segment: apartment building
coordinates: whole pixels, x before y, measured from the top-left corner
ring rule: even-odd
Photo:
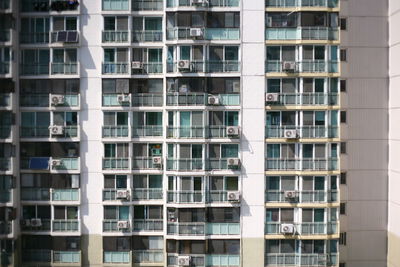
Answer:
[[[396,216],[388,214],[397,207],[395,192],[388,193],[388,121],[389,77],[388,71],[389,37],[388,9],[394,26],[398,15],[396,3],[365,0],[337,0],[0,0],[0,266],[85,266],[172,266],[256,267],[301,266],[314,267],[397,266]],[[372,59],[377,65],[359,71],[360,65],[370,65]],[[391,160],[392,177],[396,176],[396,164]],[[392,50],[395,55],[397,44],[393,36]],[[396,113],[396,103],[393,99],[391,112]],[[369,220],[372,213],[383,219]],[[380,29],[376,38],[370,31]]]

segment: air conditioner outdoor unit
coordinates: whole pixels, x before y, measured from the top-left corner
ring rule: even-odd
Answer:
[[[153,165],[159,166],[162,165],[162,157],[153,157],[152,159]]]
[[[293,234],[294,232],[294,225],[292,224],[281,224],[281,227],[280,232],[283,234]]]
[[[189,70],[190,68],[190,61],[188,60],[179,60],[178,62],[178,66],[179,70]]]
[[[190,36],[193,37],[203,37],[204,33],[203,29],[199,28],[191,28],[190,31]]]
[[[284,137],[288,139],[294,139],[298,138],[298,134],[297,130],[285,130],[284,133]]]
[[[283,71],[295,71],[296,67],[296,63],[292,61],[286,61],[284,62],[283,63]]]
[[[219,97],[217,96],[209,96],[208,99],[208,104],[211,105],[218,105],[220,104]]]
[[[117,190],[116,194],[116,198],[119,199],[129,199],[129,191],[127,190]]]
[[[51,162],[51,166],[55,167],[60,166],[62,166],[62,161],[60,160],[52,160]]]
[[[65,103],[65,99],[64,95],[51,95],[51,104],[55,106],[57,105],[61,105]]]
[[[238,158],[229,158],[228,157],[227,162],[228,167],[235,168],[239,167],[240,163],[240,159]]]
[[[49,128],[51,136],[52,135],[63,135],[64,131],[64,127],[63,126],[55,125],[54,126],[50,126]]]
[[[42,224],[41,219],[40,219],[34,218],[36,219],[31,219],[31,222],[30,223],[32,227],[38,227],[42,226]]]
[[[277,102],[279,99],[279,94],[277,93],[266,93],[266,102]]]
[[[240,192],[238,191],[228,191],[227,194],[228,201],[240,201]]]
[[[178,266],[190,266],[191,257],[189,256],[178,256],[177,263],[178,261]]]
[[[142,69],[142,63],[139,61],[133,61],[131,64],[132,69]]]
[[[285,198],[290,199],[296,198],[297,196],[297,192],[295,191],[285,191],[284,196],[285,194]]]
[[[237,126],[229,126],[226,128],[226,132],[227,136],[237,136],[235,137],[239,136],[239,127]]]
[[[130,95],[126,94],[122,94],[117,96],[117,101],[120,103],[125,103],[130,102]]]
[[[129,222],[127,221],[118,221],[117,224],[118,229],[128,229],[129,227]]]

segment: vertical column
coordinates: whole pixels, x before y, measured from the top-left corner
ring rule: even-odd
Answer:
[[[265,36],[264,28],[265,12],[265,0],[254,0],[248,1],[244,0],[242,3],[242,77],[242,86],[243,90],[242,97],[242,139],[241,143],[242,159],[242,179],[243,199],[241,207],[242,219],[242,266],[250,266],[259,267],[264,266],[264,189],[265,180],[264,155],[265,139],[264,134],[265,100]]]

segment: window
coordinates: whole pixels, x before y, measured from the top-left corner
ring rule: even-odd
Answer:
[[[339,242],[340,245],[346,245],[346,242],[347,236],[346,232],[342,232],[344,233],[340,233]]]
[[[340,179],[340,184],[345,185],[347,182],[347,175],[344,171],[342,174],[341,172]]]
[[[347,60],[347,50],[345,49],[340,49],[340,60],[346,62]]]
[[[347,121],[347,112],[345,111],[341,111],[340,114],[340,122],[342,123],[346,123]]]
[[[346,215],[346,203],[340,203],[340,215]]]
[[[340,80],[340,91],[342,92],[346,92],[347,88],[347,81],[345,80]]]
[[[346,149],[347,145],[346,147],[346,142],[341,142],[340,145],[340,150],[341,154],[346,154],[347,149],[346,151]]]
[[[340,21],[340,29],[343,30],[347,30],[347,19],[345,18],[341,18]]]

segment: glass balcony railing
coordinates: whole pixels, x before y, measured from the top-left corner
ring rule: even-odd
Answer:
[[[339,105],[339,93],[276,93],[278,98],[277,101],[266,101],[266,105]]]
[[[162,169],[162,164],[154,164],[153,159],[153,157],[134,157],[132,160],[132,169],[158,169]]]
[[[103,232],[120,232],[127,233],[131,232],[131,228],[130,223],[128,220],[124,219],[117,220],[107,219],[108,220],[103,220]],[[125,221],[126,223],[125,227],[122,228],[118,226],[118,223],[122,221]]]
[[[290,68],[286,69],[284,62],[277,60],[268,60],[266,63],[266,73],[274,72],[295,73],[339,73],[339,61],[314,60],[308,60],[298,61],[294,62]]]
[[[147,231],[154,232],[163,231],[163,219],[144,219],[146,220],[138,219],[134,219],[133,222],[133,231]]]
[[[49,138],[50,136],[49,126],[21,126],[20,133],[21,134],[21,138]]]
[[[53,262],[56,263],[80,263],[81,261],[81,252],[79,251],[53,251]]]
[[[322,254],[292,253],[267,253],[265,257],[265,266],[305,266],[309,267],[328,266],[337,266],[338,262],[338,257],[337,253],[331,253],[327,254],[321,253]]]
[[[240,62],[236,60],[216,61],[206,60],[208,61],[195,61],[191,60],[189,64],[188,68],[182,69],[179,68],[179,62],[167,63],[167,68],[168,72],[174,72],[193,73],[197,73],[199,72],[204,73],[217,73],[236,72],[240,72]]]
[[[140,68],[132,68],[132,75],[138,75],[157,74],[161,74],[163,71],[163,66],[162,62],[144,62],[146,63],[141,63],[141,64]]]
[[[52,94],[27,94],[23,93],[25,94],[20,94],[20,106],[23,107],[48,107],[52,105],[56,107],[78,107],[79,105],[79,101],[80,95],[78,94],[66,94],[62,95],[63,97],[63,103],[58,103],[56,106],[51,103]]]
[[[292,223],[294,226],[294,234],[303,235],[330,235],[338,233],[338,222],[304,222],[302,223]],[[268,235],[272,235],[283,234],[281,230],[283,223],[277,222],[267,222],[265,225],[265,233]]]
[[[240,0],[209,0],[205,5],[201,5],[201,7],[207,6],[210,7],[239,7]],[[190,0],[167,0],[167,6],[168,8],[181,7],[197,7],[200,6],[195,4]]]
[[[136,201],[151,200],[162,200],[163,198],[163,192],[162,188],[136,188],[132,190],[132,200]]]
[[[162,10],[163,8],[163,1],[159,0],[133,0],[132,3],[132,11],[155,11]]]
[[[130,159],[128,158],[103,158],[103,170],[126,170],[130,169]]]
[[[188,223],[169,223],[167,226],[167,234],[173,235],[188,236],[195,236],[216,235],[240,235],[240,223],[217,223],[195,222],[190,222]]]
[[[32,64],[25,63],[21,64],[21,75],[30,75],[34,76],[41,75],[49,75],[50,67],[50,66],[48,63],[44,64]]]
[[[142,30],[140,31],[132,31],[132,42],[162,42],[163,40],[163,31],[155,30]]]
[[[205,254],[173,254],[169,253],[167,257],[167,266],[179,266],[178,261],[178,256],[190,256],[191,262],[191,266],[216,266],[220,267],[222,266],[237,267],[241,264],[239,255],[233,255],[227,254],[223,255],[211,254],[203,255]]]
[[[12,194],[13,192],[11,188],[9,189],[0,189],[0,203],[4,203],[11,202],[12,198]]]
[[[339,36],[340,30],[339,28],[321,27],[308,27],[286,28],[275,28],[271,27],[266,29],[266,40],[318,40],[335,41],[339,40]]]
[[[0,30],[0,42],[9,42],[13,39],[11,37],[12,35],[12,30],[10,29],[3,29],[5,30]]]
[[[182,204],[189,203],[205,203],[206,201],[206,196],[205,192],[201,191],[168,191],[167,194],[167,202],[170,203],[178,203]]]
[[[167,106],[201,106],[208,105],[208,100],[209,94],[201,93],[167,93]],[[216,95],[212,95],[217,97],[219,101],[219,105],[226,106],[236,106],[240,105],[240,94],[218,94]]]
[[[133,259],[135,263],[154,263],[163,264],[164,262],[164,254],[163,250],[144,250],[142,251],[138,250],[134,250],[133,253]]]
[[[277,170],[289,170],[308,171],[306,170],[313,171],[329,171],[338,170],[338,158],[307,158],[301,159],[279,158],[267,158],[265,161],[266,171]]]
[[[13,162],[12,158],[0,158],[0,171],[11,171],[12,169],[12,160]]]
[[[72,157],[68,158],[52,158],[51,161],[52,166],[51,167],[52,170],[79,170],[80,166],[80,158],[78,157]],[[54,161],[58,161],[61,163],[54,164]]]
[[[0,126],[0,139],[5,139],[13,137],[11,136],[12,130],[12,126]]]
[[[21,254],[23,263],[24,262],[32,262],[36,263],[41,262],[52,262],[52,252],[51,250],[33,249],[23,249],[23,253]]]
[[[112,138],[129,137],[129,129],[128,125],[119,125],[115,126],[103,126],[102,133],[103,138]]]
[[[12,221],[0,221],[0,235],[6,235],[11,234],[13,229],[12,226],[13,226]]]
[[[124,62],[114,63],[108,62],[102,64],[102,73],[105,74],[129,74],[130,72],[130,66],[129,62]]]
[[[339,199],[337,190],[309,190],[295,191],[295,197],[286,197],[286,191],[276,190],[267,190],[265,194],[266,194],[265,198],[266,202],[295,203],[325,203],[338,202]]]
[[[116,189],[106,188],[108,189],[103,189],[103,201],[113,201],[117,200],[124,201],[130,201],[131,197],[131,194],[129,190],[125,189]],[[121,198],[117,196],[117,191],[119,191],[122,190],[127,191],[127,194],[125,198]]]
[[[11,8],[11,0],[0,0],[0,10],[7,10]]]
[[[107,30],[102,32],[102,42],[105,43],[125,43],[129,42],[129,32],[128,30],[118,31]]]
[[[199,28],[201,32],[200,36],[196,35],[196,36],[191,35],[191,29],[193,28],[187,27],[176,27],[167,29],[167,40],[181,40],[199,38],[206,40],[240,40],[240,28]]]
[[[20,34],[20,43],[23,44],[48,44],[50,41],[50,32],[23,32],[21,33]]]
[[[56,219],[52,221],[52,231],[55,232],[79,232],[80,230],[80,220],[76,220],[68,219],[64,220],[58,219]]]
[[[167,159],[167,170],[184,171],[204,170],[206,169],[206,165],[204,160],[200,158],[190,159],[169,159],[171,158]]]
[[[0,61],[0,75],[4,75],[11,74],[10,62],[8,61]]]
[[[79,74],[79,63],[75,62],[65,63],[53,63],[55,62],[51,63],[51,73],[54,75],[74,75]]]
[[[131,252],[129,251],[104,251],[103,254],[103,259],[104,263],[123,264],[130,263],[131,261]]]
[[[316,7],[333,8],[337,8],[339,4],[339,0],[266,0],[266,7],[280,7],[278,8],[287,7]]]
[[[145,126],[141,126],[133,127],[132,130],[132,137],[158,137],[163,135],[163,127],[160,125],[147,125]]]
[[[79,201],[80,199],[79,189],[52,189],[51,192],[51,200],[54,201]]]
[[[0,107],[11,107],[11,100],[12,94],[10,93],[0,93]]]
[[[22,0],[21,3],[21,12],[45,12],[54,11],[58,12],[67,11],[74,11],[78,10],[79,2],[74,3],[73,1],[61,0]]]
[[[52,224],[50,219],[38,219],[40,220],[34,219],[22,219],[21,222],[21,229],[22,231],[35,232],[50,232]],[[31,223],[34,221],[36,223]]]
[[[20,195],[21,200],[24,201],[50,201],[50,188],[21,188]]]
[[[339,138],[339,126],[275,126],[267,125],[265,128],[266,138],[288,138],[285,134],[287,130],[295,130],[297,133],[297,138]]]
[[[163,95],[161,94],[130,94],[131,98],[131,100],[130,101],[122,102],[118,101],[118,94],[103,94],[103,106],[106,107],[134,106],[135,107],[148,106],[157,107],[162,106],[163,102]]]
[[[183,138],[187,139],[206,138],[229,138],[233,139],[235,138],[239,138],[239,135],[234,135],[228,136],[227,131],[227,126],[197,126],[181,127],[177,127],[167,126],[167,138]]]

